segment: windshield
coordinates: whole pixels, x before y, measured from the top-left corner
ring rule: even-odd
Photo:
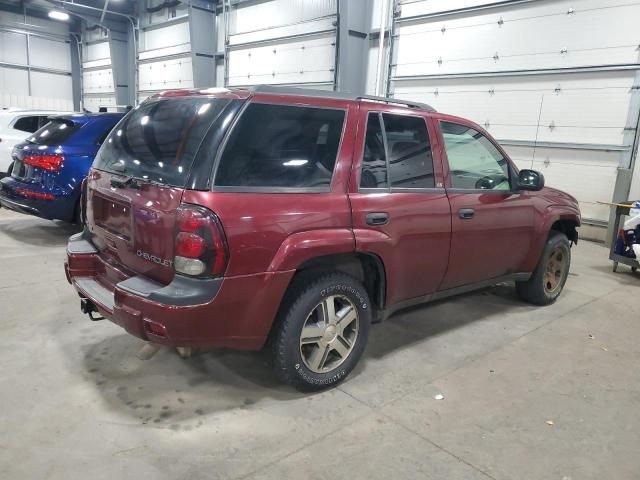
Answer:
[[[63,144],[77,128],[72,121],[61,119],[53,119],[47,123],[33,134],[27,138],[27,142],[48,146],[54,146]]]
[[[227,99],[200,97],[182,97],[177,98],[149,100],[128,114],[111,133],[100,149],[93,164],[94,168],[131,177],[139,178],[184,188],[197,151],[210,125],[231,101]]]

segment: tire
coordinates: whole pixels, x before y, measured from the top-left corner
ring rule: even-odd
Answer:
[[[571,258],[570,242],[565,234],[557,231],[552,231],[548,238],[535,270],[528,281],[516,282],[516,289],[519,296],[524,300],[535,305],[545,306],[554,303],[562,291],[566,282],[570,268]]]
[[[366,347],[371,323],[371,307],[369,297],[363,285],[351,276],[341,273],[328,273],[315,276],[302,275],[293,282],[285,299],[271,342],[273,366],[278,379],[303,392],[317,391],[333,387],[345,379],[358,363]]]

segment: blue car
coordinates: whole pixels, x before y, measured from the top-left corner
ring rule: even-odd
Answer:
[[[15,146],[12,151],[13,165],[10,176],[0,180],[0,203],[3,207],[51,220],[56,219],[76,223],[80,221],[80,210],[79,206],[81,186],[100,146],[112,129],[124,115],[124,113],[99,113],[97,114],[76,114],[51,117],[49,122],[21,143]]]

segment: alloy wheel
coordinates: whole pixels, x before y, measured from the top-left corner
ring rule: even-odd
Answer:
[[[300,353],[305,366],[314,373],[326,373],[335,369],[347,359],[353,350],[357,339],[359,328],[359,318],[357,308],[347,297],[340,295],[333,295],[326,298],[315,306],[306,319],[300,334]]]

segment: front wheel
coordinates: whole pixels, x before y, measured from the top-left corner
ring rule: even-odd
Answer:
[[[277,325],[272,345],[273,362],[277,376],[284,382],[301,391],[316,391],[331,387],[344,380],[357,364],[363,353],[367,342],[371,320],[371,307],[367,293],[362,284],[352,277],[341,273],[331,273],[306,281],[304,276],[292,285],[294,294],[281,313],[281,317]]]
[[[565,234],[557,231],[551,231],[536,268],[528,281],[516,283],[517,292],[523,300],[536,305],[548,305],[554,302],[562,291],[568,276],[571,260],[571,251],[569,241]]]

